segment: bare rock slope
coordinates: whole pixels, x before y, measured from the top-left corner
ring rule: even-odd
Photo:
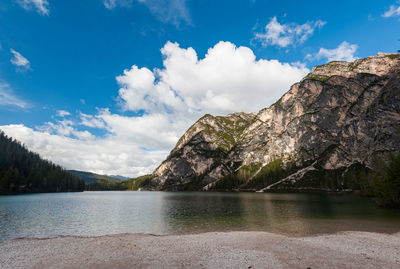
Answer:
[[[256,113],[236,113],[225,116],[206,115],[200,119],[184,134],[168,157],[154,172],[148,189],[163,190],[231,190],[235,189],[261,191],[302,190],[338,190],[355,189],[359,187],[358,174],[373,167],[374,157],[386,159],[389,153],[398,153],[400,149],[400,54],[380,54],[351,62],[334,61],[324,65],[315,67],[303,80],[297,83],[273,105]]]

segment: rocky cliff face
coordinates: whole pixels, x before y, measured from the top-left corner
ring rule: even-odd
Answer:
[[[357,60],[351,63],[334,61],[324,65],[315,67],[303,80],[293,85],[289,91],[277,102],[255,114],[251,113],[237,113],[222,117],[206,115],[199,120],[184,134],[166,160],[154,171],[150,189],[163,190],[230,190],[235,189],[260,191],[299,190],[340,190],[357,188],[357,174],[364,169],[372,168],[374,157],[386,158],[389,152],[400,152],[400,54],[380,54],[379,55]]]

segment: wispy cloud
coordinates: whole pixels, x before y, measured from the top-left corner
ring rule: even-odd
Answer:
[[[24,109],[28,107],[28,103],[15,96],[12,90],[9,85],[5,82],[0,80],[0,106],[5,107],[16,107]]]
[[[387,10],[384,14],[383,12],[382,17],[387,18],[396,16],[400,16],[400,6],[397,6],[394,5],[390,6],[389,10]]]
[[[189,25],[193,24],[192,23],[191,17],[188,9],[186,5],[186,0],[104,0],[103,2],[105,7],[108,9],[113,9],[119,6],[122,7],[130,7],[134,1],[141,3],[147,6],[152,14],[161,21],[165,23],[171,23],[179,27],[183,23]]]
[[[71,114],[71,113],[65,110],[58,110],[57,112],[57,116],[62,117],[70,116]]]
[[[104,6],[108,9],[112,9],[116,7],[116,0],[104,0],[103,2]]]
[[[134,0],[104,0],[103,2],[104,6],[108,9],[112,9],[118,7],[116,6],[126,7],[130,7]]]
[[[85,126],[93,128],[101,128],[99,129],[105,128],[105,123],[101,118],[101,117],[80,113],[80,120],[81,120],[79,124]]]
[[[23,71],[30,69],[30,64],[29,60],[25,58],[22,54],[18,52],[13,49],[10,49],[10,51],[13,55],[13,56],[10,61],[12,64],[19,68]]]
[[[49,2],[46,0],[17,0],[18,4],[23,8],[27,10],[35,9],[39,14],[44,15],[49,15]]]
[[[320,48],[320,50],[315,55],[309,54],[306,57],[306,59],[311,60],[318,60],[322,58],[324,58],[330,61],[336,60],[341,61],[353,61],[358,58],[355,55],[355,54],[359,46],[355,44],[351,44],[345,41],[343,41],[337,48],[333,49]]]
[[[314,33],[315,29],[320,29],[327,23],[320,20],[315,21],[310,21],[303,24],[292,23],[284,24],[280,24],[274,16],[270,21],[265,27],[265,32],[259,33],[255,33],[255,39],[261,42],[263,46],[275,45],[284,48],[290,46],[294,46],[303,43]]]
[[[66,137],[72,137],[79,140],[86,141],[90,139],[94,139],[94,137],[91,133],[86,130],[80,131],[75,128],[76,123],[71,120],[64,119],[60,120],[56,120],[53,124],[53,122],[47,122],[42,126],[38,127],[38,130],[42,132],[55,134],[59,136]]]

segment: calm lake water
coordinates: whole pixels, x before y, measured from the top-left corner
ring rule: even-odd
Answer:
[[[26,195],[0,196],[0,242],[8,239],[24,237],[52,237],[62,235],[99,235],[123,233],[173,234],[218,231],[265,231],[297,236],[352,230],[393,233],[400,231],[400,210],[378,208],[370,199],[354,195],[302,194],[241,193],[167,192],[84,192],[79,193],[30,194]]]

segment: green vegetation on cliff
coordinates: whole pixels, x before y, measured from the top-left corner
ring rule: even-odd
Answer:
[[[298,170],[294,163],[288,162],[284,167],[282,158],[278,158],[273,160],[266,165],[262,167],[262,168],[253,179],[246,184],[247,188],[251,188],[260,189],[266,186],[273,184],[281,179],[286,177]]]
[[[121,186],[126,190],[129,190],[136,191],[143,187],[144,187],[150,184],[150,179],[153,177],[150,175],[145,175],[135,178],[134,178],[121,182]]]
[[[230,190],[234,189],[243,190],[257,190],[261,189],[278,181],[288,176],[294,172],[299,169],[293,162],[288,162],[284,164],[282,158],[275,158],[265,165],[257,164],[244,165],[239,168],[236,172],[228,175],[219,180],[213,188],[215,190]]]
[[[7,136],[2,132],[0,132],[0,194],[28,193],[47,192],[56,192],[83,191],[85,185],[84,181],[66,171],[59,166],[45,160],[41,159],[39,155],[30,151],[17,141]]]
[[[319,82],[324,82],[328,80],[329,78],[329,76],[322,75],[318,75],[310,73],[310,74],[305,77],[305,79],[316,80],[321,81]]]

